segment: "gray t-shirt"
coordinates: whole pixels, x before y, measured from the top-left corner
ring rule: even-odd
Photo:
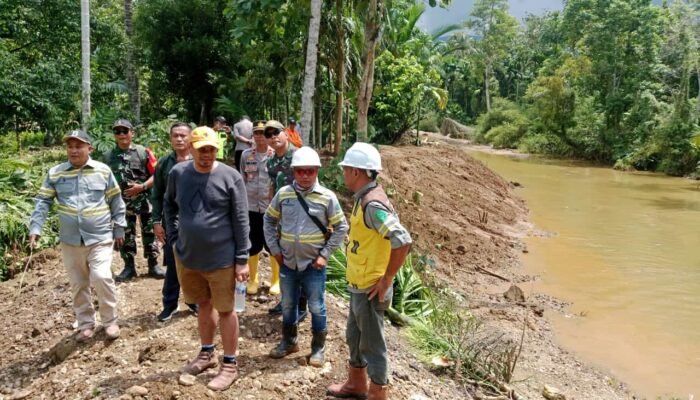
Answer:
[[[183,265],[191,269],[208,270],[230,267],[234,264],[246,264],[250,247],[247,197],[242,176],[234,169],[218,161],[211,173],[201,173],[196,171],[192,161],[185,161],[175,165],[169,174],[166,192],[164,198],[164,211],[166,230],[169,242],[175,244],[175,250]]]
[[[233,125],[233,131],[234,139],[236,144],[235,151],[240,151],[245,150],[252,147],[251,145],[240,141],[236,140],[236,136],[240,136],[244,137],[248,139],[252,139],[253,135],[253,125],[251,121],[247,119],[243,119]]]

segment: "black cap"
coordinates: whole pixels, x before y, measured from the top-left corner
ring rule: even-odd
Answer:
[[[227,122],[225,117],[223,116],[218,116],[214,118],[214,122],[220,122],[225,124]]]
[[[70,132],[63,137],[63,141],[64,143],[68,141],[70,139],[75,139],[91,145],[92,140],[89,135],[85,132],[80,130],[75,130]]]
[[[293,118],[289,118],[288,121],[289,124],[296,124],[296,120]]]
[[[117,119],[119,120],[115,121],[112,127],[113,130],[119,127],[123,127],[128,129],[129,130],[133,130],[133,125],[126,119]]]

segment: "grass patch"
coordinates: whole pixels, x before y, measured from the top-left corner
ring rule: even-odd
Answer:
[[[394,293],[392,306],[386,313],[391,321],[407,328],[403,331],[411,345],[417,349],[422,360],[432,366],[437,373],[449,373],[456,381],[463,381],[480,386],[485,391],[496,396],[505,395],[515,399],[517,396],[506,384],[512,381],[522,347],[524,335],[518,343],[508,340],[501,335],[496,335],[483,329],[481,322],[461,306],[465,301],[463,297],[447,288],[440,288],[427,284],[423,272],[434,266],[428,257],[412,253],[397,274],[394,281]],[[346,260],[344,252],[338,249],[329,259],[327,275],[327,288],[329,292],[347,299],[349,295],[345,278]]]

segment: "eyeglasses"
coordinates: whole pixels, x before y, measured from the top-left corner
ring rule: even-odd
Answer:
[[[318,171],[317,168],[294,168],[293,170],[295,174],[297,174],[301,176],[311,176],[315,174]]]
[[[270,138],[271,138],[274,136],[278,136],[281,132],[280,130],[276,129],[269,129],[264,132],[264,136],[269,139]]]
[[[115,131],[114,129],[114,134],[117,135],[124,135],[129,133],[129,131],[124,129],[116,129]]]

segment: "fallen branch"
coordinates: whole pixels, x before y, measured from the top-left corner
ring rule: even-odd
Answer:
[[[507,282],[510,282],[510,279],[508,279],[502,276],[483,267],[479,266],[476,267],[477,271],[478,271],[483,273],[497,278]]]
[[[416,322],[414,319],[404,314],[399,312],[392,307],[390,307],[386,310],[386,314],[390,321],[395,324],[402,327],[414,325]]]

